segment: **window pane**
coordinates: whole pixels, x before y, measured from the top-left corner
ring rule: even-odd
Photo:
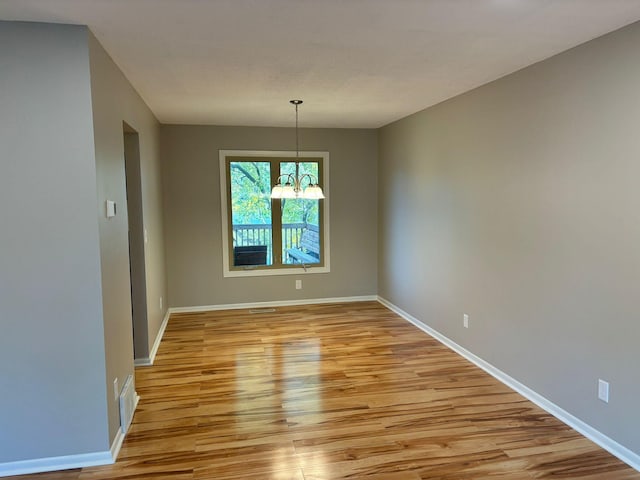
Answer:
[[[244,266],[273,265],[272,238],[272,218],[270,194],[270,163],[257,161],[253,162],[243,161],[230,163],[231,203],[231,220],[233,232],[233,266]]]
[[[302,264],[311,265],[320,263],[319,204],[319,200],[293,199],[282,199],[282,256],[284,264]],[[299,162],[299,175],[310,174],[318,180],[318,162]],[[295,162],[281,162],[280,167],[280,174],[290,174],[295,175]],[[303,182],[303,188],[309,183],[306,178]]]

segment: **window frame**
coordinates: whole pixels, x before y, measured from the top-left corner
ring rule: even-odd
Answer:
[[[269,266],[260,266],[240,268],[233,267],[231,261],[232,251],[230,237],[231,218],[230,211],[230,184],[228,175],[227,158],[255,158],[257,162],[262,158],[271,160],[277,158],[290,162],[296,159],[296,151],[239,150],[238,150],[219,150],[221,209],[222,255],[223,277],[249,277],[283,275],[294,275],[324,273],[330,273],[330,223],[329,218],[330,206],[329,183],[329,152],[323,151],[301,151],[297,154],[301,162],[314,159],[321,159],[321,178],[318,179],[325,195],[325,199],[319,200],[321,204],[321,213],[320,218],[322,234],[322,263],[318,265],[288,264],[276,263],[274,257],[274,264]],[[280,206],[280,200],[272,200],[272,229],[277,226],[281,229],[281,217],[276,222],[274,214],[276,210],[273,206],[275,201]],[[272,174],[271,183],[272,188],[276,180]]]

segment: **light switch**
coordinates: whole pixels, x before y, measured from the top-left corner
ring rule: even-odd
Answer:
[[[114,201],[108,200],[106,202],[106,214],[107,218],[111,218],[115,216],[116,214],[116,205]]]

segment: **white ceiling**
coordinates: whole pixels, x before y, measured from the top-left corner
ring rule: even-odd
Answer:
[[[300,125],[324,127],[379,127],[640,19],[640,0],[0,0],[0,19],[87,24],[162,123],[291,126],[294,118],[289,99],[301,97]]]

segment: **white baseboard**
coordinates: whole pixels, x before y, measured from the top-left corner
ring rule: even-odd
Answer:
[[[181,307],[174,307],[169,309],[170,313],[193,313],[211,311],[239,309],[286,306],[305,305],[319,304],[338,303],[346,303],[366,301],[378,301],[377,295],[370,295],[368,296],[360,296],[311,299],[293,300],[272,301],[216,305]]]
[[[112,463],[116,461],[125,438],[126,434],[121,427],[119,427],[110,449],[111,455],[113,460]],[[135,403],[133,409],[135,417],[135,411],[137,408],[140,398],[140,397],[136,392],[135,399]]]
[[[0,463],[0,477],[19,475],[79,468],[93,466],[105,465],[114,463],[114,458],[111,451],[98,452],[72,455],[43,458],[12,462],[4,463]]]
[[[571,414],[536,392],[500,370],[406,312],[382,297],[378,296],[378,301],[391,310],[460,355],[468,360],[549,413],[636,470],[640,472],[640,456]]]
[[[119,427],[109,451],[63,456],[43,458],[21,461],[4,463],[0,463],[0,477],[38,473],[105,465],[114,464],[122,446],[125,436],[121,428]],[[140,398],[137,394],[134,410],[134,413]]]
[[[110,451],[112,459],[112,463],[116,461],[125,438],[125,435],[121,427],[119,427],[111,446]]]
[[[155,339],[152,347],[149,354],[149,357],[145,357],[134,359],[134,366],[138,367],[143,366],[149,366],[153,365],[153,363],[168,323],[168,321],[172,312],[171,309],[167,309],[164,317]]]

